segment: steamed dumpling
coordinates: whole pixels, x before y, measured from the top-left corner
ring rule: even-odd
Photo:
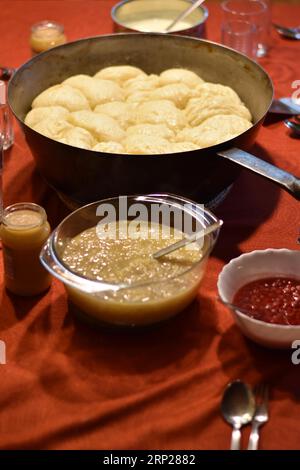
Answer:
[[[37,124],[46,118],[50,118],[56,120],[62,119],[67,120],[69,113],[67,109],[60,106],[48,106],[46,107],[41,107],[35,108],[29,111],[25,118],[25,122],[28,126],[33,128]]]
[[[228,86],[214,83],[206,83],[193,71],[181,68],[174,68],[163,71],[160,75],[152,74],[148,75],[139,68],[129,65],[107,67],[97,72],[93,78],[85,73],[69,77],[61,84],[50,87],[35,98],[32,104],[32,109],[25,118],[25,123],[45,136],[72,146],[107,153],[144,155],[186,152],[207,147],[231,139],[251,127],[251,114],[236,92]]]
[[[104,80],[91,77],[87,75],[77,75],[69,78],[63,82],[63,83],[71,86],[81,91],[89,101],[91,107],[94,108],[98,104],[114,101],[118,101],[123,99],[124,93],[119,85],[110,80]]]
[[[127,129],[127,135],[146,135],[155,137],[155,136],[164,138],[169,140],[174,138],[175,135],[173,131],[165,125],[163,124],[150,124],[144,123],[146,124],[139,124],[132,126]]]
[[[71,128],[66,130],[63,135],[64,135],[60,140],[60,142],[77,147],[87,149],[91,149],[95,145],[96,141],[90,132],[87,131],[87,130],[80,127],[73,127]]]
[[[149,101],[150,90],[140,90],[138,91],[137,91],[128,95],[127,98],[127,102],[135,106],[136,107],[138,107],[138,105],[146,101]]]
[[[127,136],[124,142],[125,149],[127,153],[132,154],[136,154],[140,155],[147,154],[158,154],[171,153],[172,149],[171,144],[165,138],[159,137],[154,138],[153,136],[145,135],[137,135],[136,134]]]
[[[175,131],[184,127],[185,123],[185,118],[183,113],[181,110],[177,109],[173,102],[166,100],[159,100],[155,101],[151,101],[143,103],[137,108],[136,113],[136,122],[140,124],[142,123],[159,124],[164,124],[171,129]]]
[[[71,111],[76,111],[80,110],[89,109],[90,107],[89,103],[87,99],[81,91],[65,84],[64,85],[60,84],[61,85],[55,85],[47,89],[37,96],[34,100],[32,104],[32,108],[40,107],[55,106],[61,106]]]
[[[103,141],[114,141],[118,142],[122,140],[125,136],[124,132],[121,128],[116,120],[107,115],[95,113],[91,111],[85,110],[87,111],[81,111],[75,112],[70,115],[70,121],[74,126],[78,126],[83,128],[87,130],[95,136],[98,140]]]
[[[120,66],[112,66],[104,68],[97,72],[94,76],[97,78],[103,79],[112,80],[121,84],[128,80],[136,77],[140,75],[146,76],[145,72],[138,68],[133,66],[127,65],[122,65]]]
[[[241,100],[236,92],[231,88],[227,86],[219,84],[211,83],[201,83],[194,91],[194,96],[203,99],[203,101],[209,102],[215,98],[216,96],[222,98],[224,103],[233,104],[233,103],[238,104],[242,104]]]
[[[150,93],[149,99],[154,100],[159,100],[163,99],[172,101],[178,108],[184,108],[191,97],[192,93],[190,89],[183,83],[173,83],[161,87],[154,90]]]
[[[160,74],[160,82],[162,86],[167,85],[173,83],[178,83],[182,82],[183,83],[190,88],[193,89],[204,81],[195,73],[189,70],[180,68],[171,68],[173,69],[168,69],[164,71]]]
[[[37,132],[55,140],[59,140],[64,138],[66,132],[73,128],[73,127],[70,123],[63,119],[55,119],[48,117],[37,123],[33,128]]]
[[[124,129],[135,122],[132,105],[129,103],[118,101],[113,101],[115,102],[106,103],[99,105],[95,106],[94,112],[108,115],[118,121],[119,125]]]
[[[125,153],[123,145],[118,142],[115,142],[110,141],[106,142],[102,142],[98,143],[94,146],[92,150],[102,152],[110,153],[123,154]]]
[[[185,142],[182,142],[172,143],[172,150],[174,153],[177,152],[182,152],[195,150],[200,148],[196,144],[192,142],[183,141]]]
[[[233,101],[229,102],[225,101],[222,96],[216,95],[210,99],[208,99],[205,97],[194,98],[190,100],[186,108],[185,112],[187,121],[190,125],[194,127],[199,125],[207,119],[213,116],[218,115],[236,115],[249,121],[251,121],[251,115],[249,111],[241,102],[237,103]]]
[[[153,74],[148,76],[140,75],[134,78],[128,80],[123,84],[123,88],[126,96],[127,97],[131,94],[140,91],[151,91],[158,87],[159,85],[159,77]]]
[[[198,126],[193,128],[187,128],[181,131],[177,136],[177,140],[191,142],[195,144],[200,148],[211,146],[228,140],[242,133],[252,126],[248,120],[236,115],[217,115],[208,119]]]

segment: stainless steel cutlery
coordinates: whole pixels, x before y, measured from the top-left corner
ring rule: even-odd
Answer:
[[[260,434],[260,427],[268,421],[269,417],[268,405],[269,397],[269,392],[267,384],[259,384],[255,386],[253,391],[248,385],[237,379],[236,381],[229,383],[224,392],[221,405],[221,410],[223,417],[233,428],[231,442],[231,450],[240,450],[241,431],[241,427],[250,423],[252,424],[248,445],[248,450],[258,450]]]

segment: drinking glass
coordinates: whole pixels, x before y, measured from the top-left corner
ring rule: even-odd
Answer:
[[[10,109],[7,104],[7,90],[5,81],[0,81],[0,129],[2,145],[4,150],[10,148],[14,141],[14,137],[13,124],[12,115]]]
[[[227,22],[238,20],[247,22],[253,25],[255,29],[255,39],[256,57],[264,57],[267,53],[269,46],[269,38],[271,19],[269,0],[224,0],[222,4],[223,16],[223,27]]]
[[[257,45],[255,39],[255,27],[250,23],[245,21],[237,20],[233,20],[227,22],[222,25],[222,43],[227,46],[232,48],[246,55],[251,58],[254,58],[256,55],[256,47]]]

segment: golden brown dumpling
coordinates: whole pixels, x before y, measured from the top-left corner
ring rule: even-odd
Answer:
[[[121,128],[116,120],[107,115],[96,113],[87,110],[85,111],[81,111],[75,112],[71,114],[69,119],[71,123],[75,126],[81,127],[87,130],[93,134],[98,140],[103,141],[114,141],[118,142],[122,140],[125,136],[124,132]]]
[[[142,75],[146,76],[146,74],[140,69],[136,67],[128,65],[123,65],[119,66],[112,66],[104,68],[99,71],[95,74],[95,77],[98,78],[116,81],[121,84],[130,79]]]
[[[25,124],[32,128],[44,119],[49,118],[56,120],[62,119],[67,120],[68,116],[71,113],[67,109],[60,106],[50,106],[46,107],[41,107],[35,108],[29,111],[25,118]]]
[[[193,89],[204,81],[195,73],[189,70],[180,68],[171,68],[173,69],[168,69],[164,71],[160,74],[160,82],[162,86],[167,85],[173,83],[183,83],[190,88]]]
[[[98,104],[102,104],[108,102],[122,100],[124,96],[124,93],[118,84],[110,80],[104,80],[91,77],[87,75],[77,75],[69,78],[63,82],[63,83],[71,86],[81,91],[89,101],[91,107],[94,108]]]
[[[34,100],[32,104],[32,108],[40,107],[53,106],[61,106],[71,111],[75,111],[87,109],[91,109],[87,99],[81,91],[68,85],[64,84],[65,85],[59,84],[61,85],[55,85],[47,89],[37,96]]]
[[[166,100],[159,100],[155,101],[149,101],[141,104],[136,110],[136,120],[137,124],[147,123],[154,124],[164,124],[172,130],[176,131],[184,127],[185,123],[185,118],[183,112],[176,107],[173,102]]]

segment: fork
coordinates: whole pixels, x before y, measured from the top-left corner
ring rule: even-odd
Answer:
[[[252,427],[249,439],[248,446],[248,450],[257,450],[259,441],[259,428],[268,421],[269,417],[268,410],[268,386],[265,384],[258,384],[254,389],[255,396],[256,400],[256,408],[252,423]]]

